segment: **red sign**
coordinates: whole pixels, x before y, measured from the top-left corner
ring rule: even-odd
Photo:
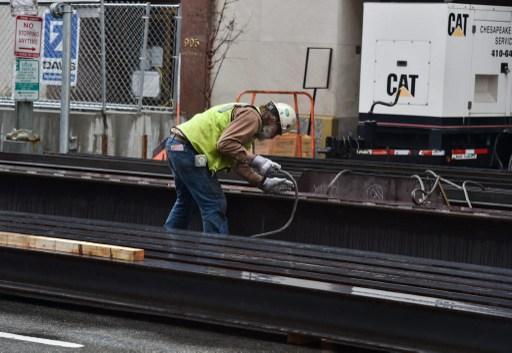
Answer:
[[[19,58],[39,58],[40,54],[40,49],[42,26],[43,21],[41,17],[35,16],[17,16],[16,19],[15,42],[15,56]]]

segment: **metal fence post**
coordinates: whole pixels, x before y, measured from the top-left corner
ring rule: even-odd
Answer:
[[[70,88],[71,56],[71,46],[72,24],[72,9],[70,5],[66,5],[64,8],[63,21],[63,31],[64,35],[63,46],[62,69],[62,82],[61,105],[60,133],[59,148],[59,153],[67,153],[69,149],[69,122],[70,100]]]
[[[106,112],[106,60],[105,25],[105,9],[104,0],[101,0],[100,9],[100,24],[101,46],[101,79],[102,101],[102,113],[105,114]]]
[[[176,115],[176,125],[180,123],[180,95],[181,63],[181,24],[182,20],[181,11],[181,5],[179,6],[176,18],[175,46],[174,60],[174,72],[173,97],[175,105]]]
[[[105,7],[104,0],[101,0],[100,7],[100,20],[101,52],[101,101],[102,99],[101,106],[102,104],[101,113],[103,125],[103,132],[101,136],[101,153],[104,155],[108,154],[108,137],[107,133],[108,127],[106,113],[106,49],[105,26]]]
[[[62,70],[61,97],[61,109],[59,129],[59,153],[67,153],[69,149],[69,124],[70,96],[71,56],[72,16],[73,10],[70,5],[63,3],[53,3],[51,6],[51,10],[54,15],[59,17],[63,17],[63,33]]]
[[[144,23],[144,27],[143,40],[140,59],[140,68],[139,87],[138,108],[138,112],[141,112],[142,108],[143,98],[144,80],[145,72],[147,64],[147,44],[148,40],[149,26],[151,7],[151,3],[146,3],[146,12],[144,17],[143,15]]]

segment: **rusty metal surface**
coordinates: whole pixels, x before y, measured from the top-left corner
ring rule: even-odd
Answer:
[[[298,182],[300,191],[306,193],[310,193],[338,198],[343,200],[358,201],[382,202],[414,204],[412,194],[413,190],[419,187],[418,181],[410,177],[375,175],[364,173],[353,172],[347,169],[342,173],[338,173],[307,171],[303,172]],[[429,206],[444,206],[441,194],[439,190],[435,190],[435,194],[429,198]],[[432,185],[432,181],[426,181],[425,186],[431,189]]]

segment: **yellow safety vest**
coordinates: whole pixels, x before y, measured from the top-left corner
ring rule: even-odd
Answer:
[[[228,169],[233,166],[234,160],[225,156],[221,155],[217,149],[217,144],[223,132],[232,121],[232,114],[235,107],[248,106],[244,104],[230,103],[228,104],[218,105],[211,108],[202,113],[196,114],[188,121],[177,126],[198,153],[206,155],[208,163],[208,169],[212,172],[217,172],[224,169]],[[251,148],[252,141],[243,146],[248,150]],[[255,109],[260,113],[258,107],[250,106]]]

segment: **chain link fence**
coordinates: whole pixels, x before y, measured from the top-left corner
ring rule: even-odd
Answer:
[[[170,111],[174,110],[176,57],[176,44],[178,5],[132,4],[111,3],[105,5],[104,21],[105,25],[105,47],[102,48],[102,33],[100,4],[78,4],[73,6],[79,17],[78,57],[76,82],[71,88],[71,109],[78,110],[137,111]],[[0,10],[0,49],[0,105],[13,105],[14,40],[15,20],[10,14],[9,5],[1,5]],[[60,107],[60,86],[42,81],[39,100],[33,103],[35,107],[55,109]],[[39,6],[39,15],[43,17],[48,7]],[[44,62],[43,53],[45,40],[41,49],[41,61]],[[141,90],[144,96],[140,100]],[[105,81],[105,92],[102,88]]]
[[[11,17],[9,3],[0,7],[0,41],[3,45],[0,46],[0,103],[4,104],[13,105],[12,92],[14,64],[14,41],[15,19]]]

